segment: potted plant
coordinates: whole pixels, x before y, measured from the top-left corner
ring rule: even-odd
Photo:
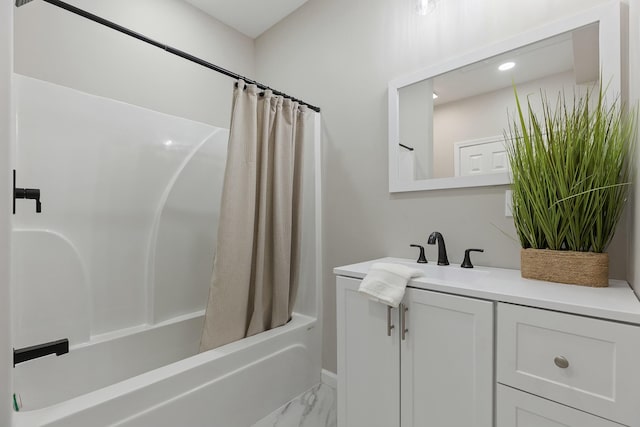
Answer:
[[[574,95],[570,104],[563,93],[559,95],[557,102],[551,101],[542,91],[540,97],[541,113],[535,113],[531,100],[527,97],[526,112],[515,90],[517,112],[506,134],[508,156],[512,173],[513,205],[513,216],[521,247],[521,277],[558,282],[600,287],[608,286],[608,254],[605,252],[613,236],[624,209],[631,183],[631,152],[635,135],[635,111],[625,111],[617,98],[610,107],[606,102],[603,87],[599,85],[582,96]]]

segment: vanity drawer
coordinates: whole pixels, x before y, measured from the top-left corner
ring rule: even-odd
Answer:
[[[496,427],[621,427],[621,425],[581,411],[499,384],[496,391],[497,398]]]
[[[497,381],[551,400],[628,425],[638,425],[640,418],[640,362],[640,327],[608,321],[509,304],[499,303],[497,318]]]

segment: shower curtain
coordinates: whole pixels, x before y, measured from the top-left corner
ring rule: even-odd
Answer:
[[[262,92],[255,86],[239,81],[234,90],[230,133],[213,272],[200,351],[205,351],[284,324],[290,319],[296,295],[300,254],[301,188],[306,106],[299,106],[297,102],[274,95],[268,90]]]

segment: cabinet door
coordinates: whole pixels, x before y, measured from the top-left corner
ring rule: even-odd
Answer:
[[[499,384],[497,390],[497,427],[621,427],[621,425],[545,399]]]
[[[399,383],[400,379],[398,324],[398,313],[396,308],[389,312],[386,305],[376,302],[357,292],[360,280],[343,277],[337,277],[337,345],[338,367],[338,427],[398,427],[400,419],[399,401],[400,397]],[[388,320],[394,327],[388,335]]]
[[[401,395],[402,427],[422,427],[426,426],[449,427],[491,427],[493,423],[493,302],[409,288],[405,296],[406,316],[405,326],[407,330],[405,339],[401,341]]]

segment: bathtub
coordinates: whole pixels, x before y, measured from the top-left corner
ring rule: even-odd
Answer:
[[[17,427],[98,427],[102,426],[187,427],[248,427],[319,382],[320,370],[319,350],[314,348],[320,333],[316,318],[295,313],[287,325],[196,355],[204,313],[199,312],[157,325],[130,329],[92,338],[91,342],[71,347],[69,354],[58,357],[51,356],[17,365],[13,385],[23,401],[23,410],[14,414],[13,425]]]
[[[13,371],[13,392],[19,394],[23,408],[13,416],[12,426],[75,427],[125,426],[164,427],[248,427],[319,382],[321,369],[321,246],[321,176],[320,115],[315,113],[314,124],[306,129],[313,134],[313,149],[305,150],[301,230],[300,281],[292,320],[287,325],[202,354],[197,354],[203,321],[203,310],[209,291],[214,251],[228,135],[227,130],[100,97],[23,76],[16,76],[18,152],[15,163],[24,181],[42,182],[48,197],[46,216],[27,211],[13,219],[12,268],[13,345],[18,348],[69,337],[70,354],[46,357],[19,364]],[[68,180],[76,180],[82,194],[98,194],[102,197],[77,197],[68,191]],[[193,198],[193,190],[205,186],[210,196]],[[51,159],[61,161],[65,168],[50,168]]]

